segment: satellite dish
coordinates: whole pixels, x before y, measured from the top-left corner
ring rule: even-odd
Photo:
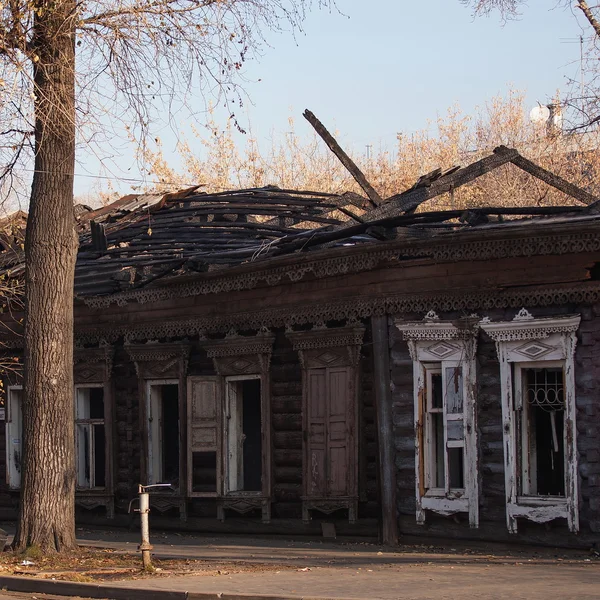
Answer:
[[[530,116],[530,121],[535,124],[543,124],[547,123],[551,116],[550,110],[547,106],[539,105],[531,109]]]

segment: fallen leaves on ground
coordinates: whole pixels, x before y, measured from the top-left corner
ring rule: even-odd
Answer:
[[[120,580],[190,575],[220,576],[244,572],[262,572],[284,570],[291,567],[269,564],[250,564],[243,562],[229,562],[210,560],[182,559],[163,559],[153,558],[154,571],[147,572],[142,568],[141,554],[128,554],[106,549],[98,549],[80,548],[77,552],[60,554],[46,554],[39,552],[17,553],[10,550],[0,554],[0,575],[24,575],[46,579],[87,582],[120,581]]]

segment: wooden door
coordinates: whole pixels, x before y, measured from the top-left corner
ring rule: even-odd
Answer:
[[[309,369],[307,373],[308,382],[307,391],[307,430],[306,434],[307,444],[307,495],[314,497],[338,497],[351,495],[354,481],[353,436],[354,407],[351,384],[351,369],[347,367]]]

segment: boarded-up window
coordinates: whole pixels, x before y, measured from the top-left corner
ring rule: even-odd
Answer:
[[[218,464],[220,458],[217,451],[220,437],[219,433],[220,413],[218,377],[189,377],[188,382],[188,489],[191,496],[216,496],[219,487]]]
[[[308,384],[307,393],[307,459],[308,495],[316,497],[346,496],[351,494],[353,477],[354,463],[352,451],[352,434],[354,405],[351,386],[351,367],[333,367],[309,369],[307,373]]]

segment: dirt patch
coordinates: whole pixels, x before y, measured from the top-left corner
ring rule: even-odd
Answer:
[[[286,570],[294,567],[280,565],[191,559],[153,559],[154,571],[144,571],[140,554],[126,554],[112,550],[82,549],[72,553],[48,555],[34,550],[25,554],[8,551],[0,554],[0,575],[25,575],[39,578],[79,582],[112,582],[128,580],[160,578],[187,575],[217,576],[248,572],[269,572]]]

